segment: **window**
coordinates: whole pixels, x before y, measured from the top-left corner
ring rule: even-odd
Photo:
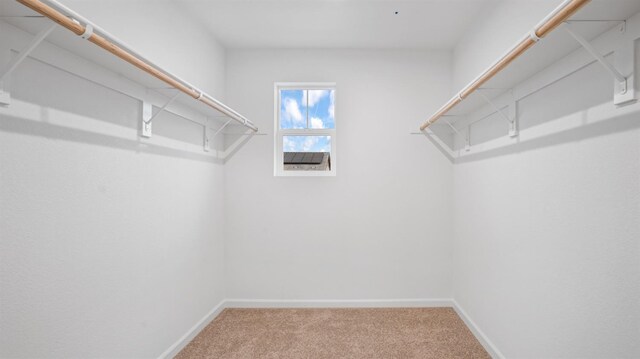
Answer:
[[[335,83],[276,83],[275,88],[275,132],[274,175],[279,176],[334,176],[336,172],[336,124],[334,112],[335,106]]]

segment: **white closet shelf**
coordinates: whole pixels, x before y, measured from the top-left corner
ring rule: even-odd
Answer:
[[[178,103],[203,116],[204,120],[194,121],[205,125],[209,120],[221,124],[235,123],[255,133],[258,129],[252,122],[239,113],[193,85],[152,62],[120,40],[81,15],[54,0],[17,0],[14,6],[6,6],[12,16],[0,19],[23,30],[36,35],[30,45],[20,51],[14,58],[7,71],[3,71],[0,75],[6,78],[11,72],[13,64],[22,57],[26,57],[46,38],[47,42],[100,66],[111,72],[130,80],[151,92],[157,93],[165,97],[165,101],[162,105],[154,104],[160,110],[151,116],[155,117],[161,111],[170,107],[171,103]],[[70,31],[50,31],[62,27]],[[58,25],[52,27],[52,21]]]
[[[513,123],[510,133],[511,137],[517,135],[517,127],[515,123],[515,102],[531,94],[529,90],[517,89],[518,85],[549,67],[556,62],[579,49],[581,45],[564,27],[571,27],[571,31],[588,41],[614,27],[619,27],[623,32],[628,17],[640,11],[640,1],[620,1],[613,4],[607,1],[590,0],[565,0],[509,51],[458,93],[430,117],[420,128],[423,133],[434,135],[428,128],[435,123],[443,128],[448,127],[453,134],[463,131],[463,126],[455,127],[456,122],[469,125],[468,117],[472,114],[476,115],[483,108],[490,108],[490,112],[484,115],[480,119],[499,112],[505,120]],[[620,103],[633,99],[632,87],[627,95]],[[609,55],[606,51],[601,57]]]

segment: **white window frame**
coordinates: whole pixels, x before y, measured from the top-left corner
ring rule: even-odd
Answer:
[[[295,83],[285,82],[274,83],[274,176],[295,177],[327,177],[336,176],[337,162],[337,155],[336,146],[337,140],[336,135],[337,123],[335,113],[335,101],[334,104],[334,129],[280,129],[280,112],[281,104],[280,91],[289,89],[294,90],[317,90],[330,89],[334,91],[334,96],[336,96],[336,83],[306,82]],[[330,153],[331,167],[330,171],[306,171],[284,170],[283,157],[283,140],[284,136],[331,136],[331,151]]]

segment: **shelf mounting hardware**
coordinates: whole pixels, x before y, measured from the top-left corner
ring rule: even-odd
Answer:
[[[466,130],[465,139],[465,151],[468,152],[469,152],[471,148],[470,139],[470,133],[471,129],[470,126],[467,126]]]
[[[226,121],[214,134],[212,137],[213,138],[214,138],[228,125],[233,120],[229,119],[231,120]]]
[[[142,101],[142,113],[141,132],[141,136],[145,138],[150,138],[152,135],[152,125],[151,121],[153,114],[153,107],[150,102]]]
[[[499,107],[485,95],[482,90],[486,90],[480,87],[477,92],[490,106],[506,120],[509,125],[509,137],[516,137],[518,134],[517,128],[516,107],[516,103],[515,98],[511,89],[510,92],[510,104],[508,105],[509,113],[505,114],[501,108]]]
[[[460,133],[454,125],[449,122],[446,118],[443,118],[443,119],[446,123],[456,134],[460,134]]]
[[[86,38],[86,40],[114,55],[172,87],[186,94],[190,97],[231,118],[256,132],[258,128],[239,113],[207,94],[198,90],[192,85],[153,63],[107,32],[74,11],[65,6],[56,0],[15,0],[23,5],[46,17],[75,34]],[[89,25],[94,29],[87,29]]]
[[[464,118],[464,116],[458,115],[453,115],[447,114],[442,116],[443,119],[449,127],[453,130],[455,134],[460,135],[461,135],[461,133],[447,118],[451,117],[458,118]]]
[[[570,23],[565,22],[564,28],[573,38],[609,72],[615,79],[619,83],[618,91],[620,94],[624,94],[627,92],[628,88],[627,78],[623,75],[611,64],[583,37],[572,29]]]
[[[31,53],[57,26],[57,24],[53,23],[52,24],[35,35],[33,39],[29,45],[22,51],[19,54],[15,59],[11,61],[6,70],[0,76],[0,82],[3,82],[27,57]]]
[[[154,114],[152,114],[152,104],[147,102],[143,102],[142,130],[141,136],[146,138],[150,138],[152,134],[152,123],[153,119],[157,117],[161,113],[173,102],[175,101],[180,94],[180,92],[176,92],[174,96],[173,96]]]
[[[563,22],[567,20],[574,14],[589,2],[589,0],[564,0],[561,5],[556,8],[548,15],[535,27],[533,32],[530,32],[504,55],[483,72],[446,103],[426,121],[420,127],[421,132],[435,122],[496,75],[552,31]]]
[[[210,150],[210,139],[208,135],[208,127],[209,119],[206,119],[205,123],[203,126],[203,149],[205,152],[209,152]]]
[[[48,35],[57,27],[57,23],[52,23],[48,26],[37,33],[27,47],[23,50],[9,63],[7,67],[0,76],[0,85],[6,80],[10,75],[33,51],[41,42],[45,40]],[[9,105],[9,101],[7,96],[7,99],[0,102],[0,104],[5,105]],[[0,86],[0,91],[1,95],[3,91],[1,90],[2,86]],[[0,98],[4,98],[4,96],[0,96]]]

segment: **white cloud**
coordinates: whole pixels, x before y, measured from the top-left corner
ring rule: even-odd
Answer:
[[[285,136],[283,139],[283,147],[285,152],[291,152],[295,151],[295,141],[293,141],[287,137]]]
[[[286,98],[284,103],[285,107],[286,115],[287,115],[289,119],[293,120],[295,122],[301,122],[303,121],[303,117],[298,104],[296,100],[291,98]]]
[[[316,117],[312,117],[310,120],[310,128],[315,129],[321,129],[325,127],[323,122],[322,119]]]
[[[309,152],[313,151],[320,152],[330,152],[330,136],[283,136],[283,152]]]
[[[325,137],[320,137],[323,138],[326,142],[327,140],[327,145],[330,141],[330,136],[323,136]],[[324,148],[319,149],[320,152],[327,152],[327,149],[323,147]]]
[[[309,91],[304,91],[303,94],[302,102],[306,107],[307,103],[307,93],[308,95],[308,107],[312,107],[316,105],[320,100],[328,95],[329,95],[330,91],[328,90],[307,90]]]
[[[319,137],[315,136],[309,136],[307,137],[306,137],[302,145],[303,147],[303,151],[306,152],[310,151],[317,143],[319,139]]]
[[[318,143],[321,138],[320,136],[285,136],[283,139],[283,148],[285,152],[310,152]]]
[[[330,91],[330,105],[328,111],[329,114],[331,118],[334,118],[335,100],[335,91]]]

